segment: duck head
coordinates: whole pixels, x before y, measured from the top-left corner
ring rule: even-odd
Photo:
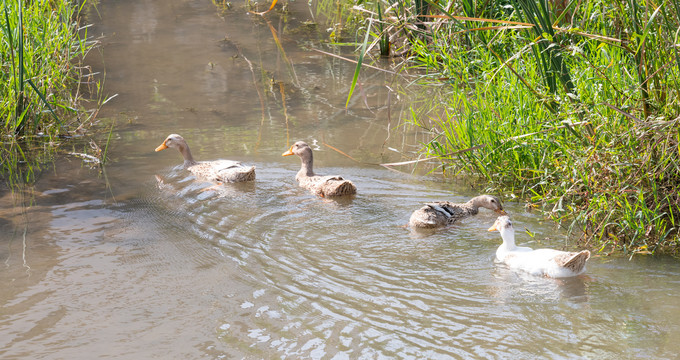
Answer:
[[[302,141],[298,141],[291,146],[289,150],[283,153],[282,156],[286,156],[295,155],[299,156],[301,160],[301,168],[296,178],[304,176],[314,176],[313,167],[313,155],[311,147],[306,143]]]
[[[492,227],[489,228],[488,231],[499,231],[503,240],[504,244],[507,248],[511,249],[515,248],[514,228],[510,219],[508,216],[499,216],[496,220]]]
[[[504,210],[500,200],[498,197],[491,195],[482,195],[474,198],[470,200],[472,204],[475,208],[483,207],[487,209],[491,210],[501,215],[505,215],[507,214]]]
[[[183,137],[177,134],[170,134],[163,142],[162,144],[158,146],[155,150],[157,152],[164,150],[168,148],[175,148],[180,152],[184,159],[184,164],[185,168],[192,165],[196,164],[195,160],[194,160],[187,143]]]
[[[296,155],[304,159],[308,157],[308,158],[312,158],[312,150],[310,146],[306,143],[302,141],[298,141],[291,146],[289,150],[283,153],[282,156]]]
[[[511,220],[510,220],[509,216],[501,216],[496,219],[496,220],[494,224],[487,230],[490,231],[498,231],[502,233],[513,229]]]
[[[170,134],[163,142],[162,144],[158,146],[155,150],[156,152],[164,150],[168,148],[173,148],[177,149],[181,151],[181,148],[186,147],[187,143],[183,137],[177,134]]]

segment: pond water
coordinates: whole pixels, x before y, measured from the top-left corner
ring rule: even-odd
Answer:
[[[289,14],[268,13],[264,19],[246,13],[239,1],[222,13],[208,0],[101,1],[91,15],[90,34],[102,35],[101,57],[95,52],[89,61],[105,75],[104,94],[119,94],[105,105],[98,117],[106,124],[115,123],[106,172],[101,176],[76,157],[64,156],[43,171],[38,182],[28,190],[0,193],[0,359],[164,358],[169,359],[339,359],[594,358],[676,358],[680,350],[680,265],[674,259],[593,257],[584,276],[559,281],[517,274],[492,261],[501,237],[486,231],[496,217],[489,211],[433,234],[417,235],[404,228],[411,212],[427,201],[443,199],[461,202],[476,194],[469,186],[455,185],[436,175],[391,171],[371,164],[405,159],[396,151],[409,154],[428,138],[402,124],[408,98],[394,91],[394,75],[367,69],[347,112],[344,107],[355,65],[311,50],[329,36],[306,2],[288,2]],[[197,160],[228,158],[257,166],[256,183],[227,185],[214,192],[182,170],[180,155],[172,149],[157,153],[153,151],[170,132],[185,136]],[[353,199],[338,201],[319,198],[296,186],[294,176],[300,165],[298,158],[280,156],[297,139],[314,144],[317,171],[326,174],[341,174],[355,182],[359,192]],[[519,243],[535,247],[565,247],[566,233],[508,200],[505,206],[515,221]],[[323,144],[334,146],[354,158],[356,162]]]

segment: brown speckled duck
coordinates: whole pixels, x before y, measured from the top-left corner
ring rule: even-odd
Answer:
[[[313,157],[312,150],[306,142],[298,141],[290,147],[290,149],[282,154],[282,156],[296,155],[301,158],[301,170],[296,174],[296,179],[301,187],[306,188],[315,194],[322,197],[330,197],[356,194],[356,187],[351,181],[343,179],[341,176],[325,176],[315,175],[313,171]]]
[[[503,240],[503,242],[496,251],[496,258],[498,262],[504,263],[512,269],[521,270],[533,275],[557,278],[561,278],[575,276],[585,272],[586,261],[590,258],[590,253],[587,249],[579,252],[568,252],[551,249],[538,249],[534,250],[528,247],[518,247],[515,243],[515,238],[514,229],[508,216],[500,216],[488,231],[499,231]]]
[[[154,150],[157,152],[169,148],[175,148],[181,153],[184,159],[184,168],[190,171],[193,175],[202,180],[216,182],[238,182],[251,181],[255,179],[255,166],[247,167],[236,161],[226,160],[222,160],[199,162],[194,160],[188,145],[183,137],[177,134],[171,134],[164,140],[165,141]]]
[[[497,197],[490,195],[482,195],[474,198],[463,204],[457,204],[446,201],[427,203],[421,208],[413,212],[409,221],[409,225],[413,228],[430,229],[448,226],[459,220],[478,213],[478,208],[483,207],[501,214],[505,214],[501,202]]]

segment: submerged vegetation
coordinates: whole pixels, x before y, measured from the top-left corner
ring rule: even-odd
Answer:
[[[606,252],[617,250],[629,254],[680,253],[680,199],[677,189],[680,179],[680,7],[676,1],[624,0],[545,0],[439,1],[419,0],[359,2],[355,8],[368,19],[359,40],[370,34],[359,48],[369,54],[399,54],[406,66],[421,69],[432,93],[412,107],[411,122],[431,132],[433,138],[422,147],[424,155],[438,157],[447,174],[477,175],[491,188],[517,196],[533,207],[540,208],[581,236],[582,244]]]
[[[87,112],[81,108],[82,93],[94,89],[81,89],[81,77],[85,71],[78,63],[95,44],[86,41],[87,35],[86,28],[80,28],[78,16],[85,3],[80,4],[67,0],[52,1],[3,1],[0,17],[0,67],[0,117],[2,121],[0,145],[0,157],[2,165],[0,177],[5,183],[14,184],[33,180],[34,172],[51,157],[56,146],[65,138],[82,131],[85,124],[90,122],[97,111]]]

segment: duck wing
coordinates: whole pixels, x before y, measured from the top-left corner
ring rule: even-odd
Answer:
[[[413,212],[409,220],[409,225],[413,228],[419,228],[428,229],[447,226],[453,223],[460,218],[465,217],[465,213],[459,205],[444,201],[439,202],[433,202],[427,203],[419,209]]]
[[[442,214],[446,217],[454,220],[450,222],[452,222],[463,217],[467,216],[469,213],[461,204],[457,204],[446,201],[442,201],[438,202],[434,202],[426,203],[425,206],[430,208],[434,211],[438,212]]]
[[[216,162],[215,169],[217,176],[221,181],[226,182],[236,182],[251,181],[255,179],[255,166],[245,166],[239,162],[235,161],[227,160],[221,160]]]
[[[584,250],[580,252],[563,252],[556,256],[553,259],[557,265],[561,267],[569,270],[575,273],[579,273],[583,271],[585,267],[586,262],[590,257],[590,253],[588,250]]]
[[[231,169],[235,169],[244,167],[241,162],[230,160],[215,160],[217,161],[206,162],[209,163],[213,167],[216,172],[219,172]]]
[[[237,161],[227,160],[216,160],[218,161],[201,162],[190,167],[189,169],[196,177],[206,180],[216,182],[234,182],[251,181],[255,179],[255,166],[246,167]]]
[[[336,196],[351,195],[356,194],[356,186],[349,180],[344,179],[340,176],[334,175],[336,176],[324,176],[320,177],[318,184],[317,193],[321,196]]]
[[[567,252],[551,249],[536,249],[538,250],[520,251],[513,251],[504,256],[502,261],[512,268],[516,268],[537,276],[545,276],[555,278],[560,278],[574,276],[581,274],[585,269],[585,264],[590,256],[590,252],[586,250],[579,252]]]

